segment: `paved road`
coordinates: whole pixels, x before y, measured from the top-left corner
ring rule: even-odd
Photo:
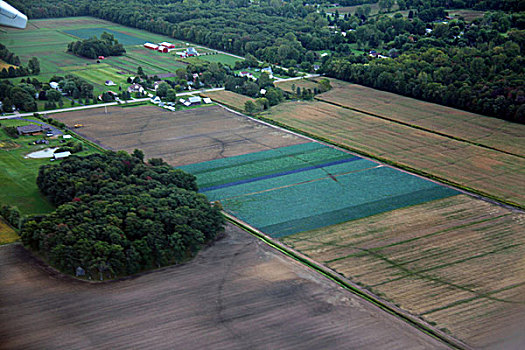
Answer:
[[[120,104],[117,102],[111,102],[107,103],[104,103],[92,105],[72,107],[38,112],[41,114],[64,112],[75,111],[86,109],[98,108],[106,106],[114,106]],[[204,92],[209,92],[225,90],[222,86],[221,88],[217,88],[198,90],[185,92],[176,94],[179,96],[183,96],[196,94]],[[29,112],[27,113],[18,113],[13,115],[5,116],[0,116],[0,119],[14,119],[22,117],[34,116],[34,112]],[[147,101],[151,98],[148,97],[147,98],[133,99],[128,103]]]

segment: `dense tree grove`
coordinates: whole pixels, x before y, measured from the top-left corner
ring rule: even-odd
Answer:
[[[69,51],[76,55],[88,58],[94,59],[100,56],[121,56],[126,52],[122,44],[121,44],[115,39],[113,35],[103,31],[99,40],[96,36],[89,39],[68,43],[68,51]]]
[[[421,20],[421,27],[418,31],[416,19],[410,23],[412,28],[406,26],[406,19],[379,17],[360,27],[355,32],[356,40],[368,40],[362,44],[369,47],[382,46],[388,50],[390,58],[378,59],[362,56],[335,55],[324,62],[322,72],[333,77],[425,100],[519,122],[525,122],[525,94],[524,85],[525,61],[522,55],[525,49],[525,31],[521,29],[523,25],[521,16],[499,13],[487,13],[484,17],[469,24],[461,20],[453,20],[443,23],[424,24]],[[368,32],[362,35],[361,30]]]
[[[447,0],[399,0],[395,2],[389,0],[371,1],[350,0],[338,2],[342,5],[359,5],[353,14],[339,15],[336,9],[330,16],[316,4],[328,5],[326,0],[315,0],[310,2],[266,0],[255,2],[243,0],[194,0],[176,1],[152,0],[146,3],[142,1],[103,0],[95,3],[85,0],[31,0],[22,2],[13,1],[32,18],[89,15],[126,25],[143,29],[242,55],[252,55],[265,62],[313,71],[315,64],[323,60],[322,72],[330,76],[406,95],[515,121],[522,122],[524,111],[523,54],[525,47],[525,2],[518,0]],[[448,19],[449,10],[458,8],[490,11],[471,23],[460,18]],[[396,5],[400,10],[409,10],[408,14],[385,14]],[[378,2],[380,15],[372,15],[370,3]],[[329,56],[321,57],[320,50],[329,50]]]
[[[34,57],[29,61],[29,69],[21,65],[20,58],[12,52],[7,49],[4,45],[0,43],[0,60],[1,60],[11,65],[8,69],[4,68],[0,71],[0,78],[10,78],[15,77],[26,76],[30,74],[38,74],[40,70],[38,59]]]
[[[180,262],[194,255],[203,245],[212,240],[223,230],[223,219],[218,208],[210,205],[204,195],[196,193],[197,187],[194,176],[172,168],[160,159],[152,159],[147,163],[143,162],[144,153],[136,149],[132,156],[122,151],[96,154],[86,157],[70,157],[55,165],[41,166],[37,180],[38,188],[58,207],[53,213],[24,219],[21,230],[21,239],[25,245],[36,251],[54,266],[67,274],[76,274],[78,266],[91,278],[101,279],[135,273],[142,270]]]

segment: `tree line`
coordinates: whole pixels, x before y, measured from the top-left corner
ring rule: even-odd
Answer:
[[[40,66],[39,61],[36,57],[33,57],[29,60],[27,68],[21,65],[20,58],[8,49],[4,45],[0,43],[0,60],[12,65],[7,68],[3,68],[0,72],[0,78],[10,78],[15,77],[26,76],[31,74],[35,75],[39,74],[40,70]]]
[[[35,18],[49,16],[88,15],[242,55],[252,55],[265,62],[313,71],[315,62],[324,61],[322,71],[329,76],[475,112],[516,121],[523,120],[523,54],[525,39],[525,15],[522,1],[514,0],[494,1],[452,0],[444,2],[440,0],[398,0],[398,7],[410,11],[406,17],[399,13],[392,15],[381,14],[374,16],[357,8],[356,13],[343,16],[328,16],[313,3],[308,4],[298,1],[285,1],[265,0],[254,3],[242,0],[221,1],[215,0],[171,2],[152,0],[147,5],[137,0],[125,1],[115,0],[93,3],[86,0],[32,0],[24,3],[22,8]],[[451,20],[445,18],[450,8],[467,8],[492,11],[470,23],[460,18]],[[388,10],[392,2],[382,1],[380,5]],[[329,50],[329,55],[321,58],[319,50]]]
[[[69,274],[85,273],[88,278],[104,279],[131,274],[144,270],[181,262],[193,257],[196,252],[222,232],[224,223],[218,207],[210,204],[204,195],[198,194],[194,176],[173,168],[159,159],[150,159],[146,164],[143,160],[144,154],[137,149],[130,155],[122,151],[79,157],[73,156],[63,160],[60,164],[46,165],[40,168],[37,181],[40,190],[57,208],[53,213],[25,218],[21,226],[21,237],[23,244],[36,252],[57,269]]]

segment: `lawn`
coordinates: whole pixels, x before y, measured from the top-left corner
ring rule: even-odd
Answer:
[[[198,56],[199,59],[210,62],[215,62],[224,64],[233,67],[237,61],[241,61],[242,59],[229,55],[225,54],[213,54],[211,55],[202,55]]]
[[[60,146],[59,140],[50,140],[50,145],[28,145],[43,136],[22,136],[17,139],[10,138],[3,129],[0,132],[0,183],[2,183],[2,191],[0,191],[0,203],[12,205],[18,207],[23,214],[41,214],[51,212],[54,208],[40,193],[36,185],[36,179],[39,167],[46,164],[50,164],[49,159],[37,159],[23,158],[26,154],[49,147],[56,147]],[[17,126],[31,124],[31,122],[15,120],[1,120],[2,126]],[[89,145],[84,143],[85,149],[77,155],[85,155],[98,151]]]

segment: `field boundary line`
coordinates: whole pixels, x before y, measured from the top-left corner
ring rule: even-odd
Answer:
[[[447,334],[431,325],[427,322],[413,315],[389,302],[384,300],[336,272],[277,240],[256,229],[239,219],[222,210],[223,215],[227,221],[239,227],[259,239],[266,244],[282,253],[328,278],[350,292],[371,303],[388,313],[400,319],[413,326],[424,333],[431,336],[440,341],[453,348],[460,349],[474,349],[465,343]]]
[[[320,102],[325,103],[336,106],[341,108],[358,112],[367,115],[391,122],[409,127],[441,136],[457,141],[484,148],[525,159],[525,156],[517,154],[490,146],[471,141],[430,129],[412,124],[394,119],[373,113],[362,110],[352,107],[342,105],[336,102],[328,101],[318,97],[314,97],[314,99]]]
[[[513,202],[474,188],[450,180],[407,165],[401,164],[395,161],[361,150],[353,148],[347,145],[341,144],[326,138],[288,125],[282,122],[277,121],[262,115],[257,115],[256,118],[245,116],[251,119],[259,121],[266,125],[272,125],[280,129],[316,142],[320,142],[330,146],[339,148],[365,157],[371,160],[375,160],[403,171],[424,177],[429,180],[451,187],[471,196],[508,209],[517,210],[522,213],[525,208],[525,205]],[[242,115],[241,113],[234,111],[236,113]]]

